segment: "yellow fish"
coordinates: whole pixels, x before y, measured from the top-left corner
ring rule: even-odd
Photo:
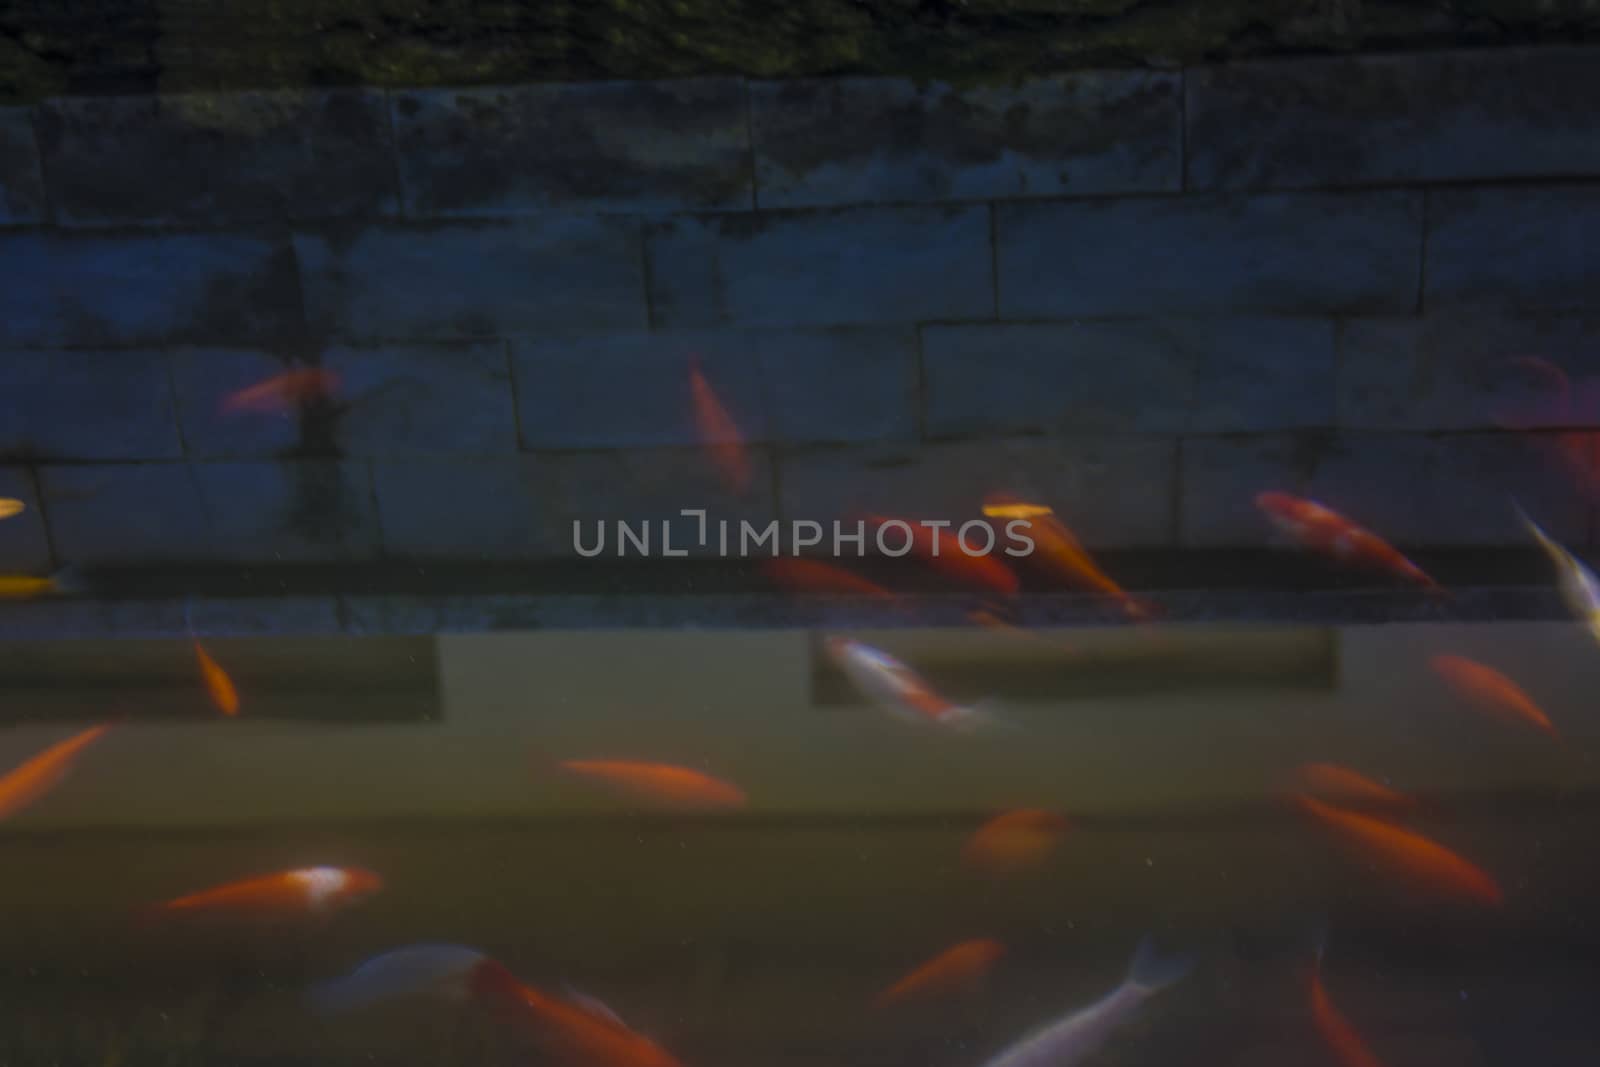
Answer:
[[[82,587],[77,575],[69,569],[64,569],[53,575],[45,577],[24,575],[0,575],[0,599],[25,599],[46,595],[79,592]]]
[[[0,521],[20,514],[26,510],[26,506],[23,501],[13,498],[0,498]]]

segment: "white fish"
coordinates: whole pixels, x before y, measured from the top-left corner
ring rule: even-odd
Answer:
[[[1569,608],[1586,627],[1596,640],[1600,642],[1600,580],[1572,554],[1552,539],[1517,506],[1517,512],[1523,523],[1556,565],[1558,576],[1558,588]]]
[[[1069,1067],[1082,1061],[1105,1045],[1115,1030],[1136,1014],[1147,998],[1186,976],[1194,963],[1189,957],[1159,957],[1150,939],[1146,938],[1136,950],[1126,978],[1118,987],[1096,1002],[1062,1019],[1045,1025],[989,1061],[984,1067]]]
[[[434,996],[450,1000],[464,1000],[470,993],[469,980],[475,968],[489,959],[483,952],[463,946],[447,944],[418,944],[393,950],[367,960],[347,975],[313,986],[306,996],[312,1007],[325,1014],[335,1014],[365,1008],[381,1001],[408,996]]]
[[[900,661],[880,650],[849,638],[831,637],[825,640],[825,648],[833,660],[862,693],[873,702],[904,721],[934,724],[952,729],[967,730],[995,723],[994,716],[985,704],[971,706],[956,705],[942,697],[917,673]]]

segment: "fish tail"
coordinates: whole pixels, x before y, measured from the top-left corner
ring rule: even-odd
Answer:
[[[1156,947],[1153,938],[1147,935],[1139,944],[1130,963],[1126,983],[1147,995],[1151,995],[1185,978],[1194,967],[1195,961],[1191,955],[1162,955]]]
[[[1002,704],[994,698],[984,698],[973,704],[953,707],[946,713],[951,723],[966,732],[985,731],[998,731],[1015,732],[1020,728],[1002,713]]]

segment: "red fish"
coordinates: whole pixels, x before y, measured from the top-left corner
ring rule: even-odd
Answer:
[[[910,972],[881,993],[874,1001],[874,1006],[880,1008],[908,1000],[947,994],[953,991],[970,987],[991,969],[1005,951],[1001,942],[990,939],[975,939],[958,943]]]
[[[1404,810],[1415,806],[1412,798],[1389,788],[1347,767],[1329,763],[1310,763],[1297,768],[1297,777],[1303,786],[1313,792],[1342,803],[1353,803],[1360,806],[1392,810]]]
[[[504,966],[486,959],[472,974],[474,990],[560,1063],[574,1067],[683,1067],[678,1059],[655,1042],[631,1029],[610,1011],[587,999],[580,1001],[560,998],[520,982]]]
[[[109,724],[102,724],[83,731],[44,750],[0,777],[0,821],[13,816],[31,805],[61,782],[70,771],[78,755],[111,728]]]
[[[159,910],[170,912],[225,912],[260,914],[305,912],[321,914],[345,907],[369,896],[383,887],[382,879],[375,873],[357,868],[317,867],[284,871],[233,882],[176,898],[159,904]]]
[[[1074,586],[1091,589],[1115,600],[1127,616],[1136,620],[1148,618],[1153,611],[1149,606],[1131,596],[1099,568],[1070,529],[1052,514],[1051,509],[1002,493],[994,493],[986,497],[983,510],[986,515],[1011,516],[1026,523],[1026,533],[1035,543],[1036,551],[1032,558],[1056,577]]]
[[[1328,995],[1321,978],[1321,954],[1310,973],[1310,1005],[1313,1021],[1319,1033],[1333,1052],[1340,1067],[1382,1067],[1380,1062],[1353,1027],[1335,1007]]]
[[[1502,416],[1494,420],[1502,427],[1517,430],[1539,430],[1552,424],[1582,425],[1592,423],[1597,413],[1592,384],[1585,395],[1575,400],[1569,377],[1562,368],[1546,359],[1528,356],[1511,360],[1513,364],[1529,370],[1546,380],[1555,392],[1554,402],[1543,409],[1518,418]],[[1562,464],[1582,492],[1591,497],[1600,495],[1600,434],[1583,430],[1566,430],[1554,433],[1539,433],[1536,440],[1550,443]]]
[[[206,651],[196,639],[193,646],[207,692],[213,704],[225,715],[234,716],[239,712],[240,703],[236,688],[228,674]]]
[[[999,875],[1014,874],[1040,864],[1054,849],[1069,828],[1068,820],[1058,813],[1037,809],[1018,809],[996,816],[982,825],[966,842],[961,852],[963,863],[969,867]]]
[[[1388,572],[1435,591],[1440,588],[1432,578],[1381,538],[1321,504],[1279,492],[1262,492],[1254,498],[1257,506],[1279,530],[1308,548],[1338,560]]]
[[[340,378],[335,372],[321,367],[306,367],[287,371],[230,394],[221,403],[222,414],[254,413],[259,414],[285,414],[315,400],[329,397],[336,392],[340,384]]]
[[[688,372],[695,424],[701,443],[728,489],[737,494],[748,492],[752,479],[752,469],[739,428],[720,401],[716,393],[702,372],[698,355],[690,355]]]
[[[804,593],[821,593],[895,600],[895,595],[881,586],[840,567],[810,559],[789,557],[780,557],[764,560],[761,565],[763,571],[774,581],[794,591]]]
[[[1518,684],[1499,671],[1461,656],[1441,653],[1430,658],[1430,666],[1458,695],[1485,713],[1502,721],[1530,725],[1554,737],[1559,736],[1550,719]]]
[[[1295,798],[1301,808],[1330,828],[1346,843],[1367,859],[1374,861],[1417,888],[1439,896],[1469,899],[1479,904],[1498,905],[1504,900],[1500,887],[1489,874],[1450,850],[1418,834],[1375,817],[1335,807],[1302,794]]]
[[[737,786],[691,769],[673,765],[619,760],[568,760],[560,764],[566,770],[599,780],[626,793],[671,807],[691,809],[734,809],[743,807],[747,799],[745,791]]]
[[[903,530],[909,530],[905,537],[911,552],[935,571],[955,582],[989,593],[996,593],[1008,597],[1016,594],[1021,584],[1014,572],[998,559],[986,554],[971,555],[963,548],[959,537],[943,529],[926,526],[916,521],[869,515],[864,519],[875,531],[890,523],[904,523],[903,527],[897,526],[883,538],[886,544],[899,547]]]

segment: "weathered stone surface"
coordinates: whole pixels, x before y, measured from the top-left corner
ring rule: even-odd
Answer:
[[[759,83],[751,86],[751,111],[760,204],[764,208],[879,202],[928,201],[1176,190],[1180,186],[1181,130],[1178,76],[1164,73],[1108,72],[1031,80],[1019,86],[956,88],[940,83],[920,86],[906,79],[850,78]]]
[[[1209,196],[1045,203],[1003,203],[995,206],[1000,313],[1003,318],[1089,315],[1254,312],[1297,314],[1410,310],[1416,303],[1422,215],[1420,195],[1406,191],[1344,194],[1309,193],[1248,196]]]
[[[42,494],[60,563],[84,566],[190,560],[207,557],[212,534],[197,482],[189,465],[180,462],[112,465],[46,466],[38,468]]]
[[[336,347],[323,352],[323,364],[338,376],[337,411],[331,433],[336,448],[349,455],[385,456],[445,453],[508,454],[517,452],[516,416],[505,344],[497,341],[488,343],[394,346],[372,349]]]
[[[221,234],[178,234],[142,236],[72,236],[22,232],[0,235],[0,343],[8,347],[134,345],[162,342],[233,343],[268,340],[301,332],[300,298],[296,291],[293,258],[283,244],[258,237]]]
[[[371,481],[366,463],[311,460],[194,464],[193,473],[213,535],[201,557],[232,561],[306,562],[369,558],[375,555],[380,541]]]
[[[38,122],[40,145],[59,222],[70,225],[227,223],[393,213],[399,204],[385,94],[362,89],[185,95],[60,98],[40,104]]]
[[[1168,432],[1217,430],[1250,431],[1332,424],[1333,331],[1330,323],[1308,319],[1176,319],[1144,322],[925,326],[923,333],[927,433],[938,437],[984,432]]]
[[[24,467],[0,467],[0,497],[23,502],[24,511],[0,522],[0,573],[42,575],[48,572],[53,564],[43,513],[40,507],[32,475]]]
[[[1600,426],[1600,315],[1501,315],[1468,313],[1412,318],[1355,319],[1344,323],[1341,339],[1339,421],[1342,426],[1367,429],[1450,430],[1499,427],[1512,428]]]
[[[987,493],[1008,490],[1051,506],[1088,546],[1097,548],[1166,545],[1172,542],[1176,443],[1162,438],[1132,437],[1075,437],[1063,440],[1005,439],[924,445],[823,448],[783,454],[779,466],[782,512],[786,520],[807,519],[824,523],[868,513],[911,519],[951,519],[957,523],[981,516],[981,502]]]
[[[1292,187],[1600,174],[1600,117],[1590,103],[1600,95],[1600,50],[1589,48],[1544,48],[1282,61],[1203,68],[1186,73],[1188,177],[1190,188]]]
[[[25,107],[0,108],[0,225],[42,222],[46,218],[47,205],[30,110]]]
[[[1454,189],[1430,192],[1424,301],[1427,308],[1492,305],[1549,308],[1594,306],[1600,282],[1600,185]]]
[[[182,455],[166,362],[160,352],[71,350],[56,352],[9,352],[0,357],[0,454],[41,459],[95,460],[175,459]]]
[[[654,324],[671,327],[865,324],[935,318],[981,318],[994,314],[988,212],[983,207],[908,207],[856,209],[798,214],[675,219],[653,229],[647,241]]]
[[[282,357],[262,350],[181,347],[167,353],[184,441],[189,456],[197,458],[249,458],[275,455],[301,444],[303,431],[297,410],[280,412],[225,411],[225,403],[232,394],[287,372],[292,366]]]
[[[1322,450],[1326,435],[1269,434],[1187,438],[1182,441],[1179,530],[1181,546],[1202,548],[1267,546],[1276,542],[1272,526],[1253,504],[1256,493],[1270,490],[1301,494]]]
[[[637,224],[612,218],[551,217],[490,224],[462,224],[421,228],[375,227],[342,241],[305,233],[295,237],[304,283],[307,312],[316,331],[355,338],[410,340],[468,338],[568,328],[645,326],[646,312]]]
[[[909,328],[846,327],[830,329],[781,331],[712,330],[577,336],[512,343],[523,439],[529,446],[547,448],[694,445],[700,443],[688,371],[691,356],[699,356],[702,373],[747,442],[844,442],[915,437],[915,336]]]
[[[540,522],[539,509],[545,505],[530,488],[525,457],[511,455],[467,461],[433,458],[374,462],[373,472],[385,554],[392,557],[467,561],[548,558],[572,542],[552,543],[550,529]]]
[[[749,136],[743,83],[734,78],[657,82],[624,82],[412,91],[394,94],[393,106],[407,213],[416,216],[484,216],[566,209],[625,212],[749,208],[752,204]]]

